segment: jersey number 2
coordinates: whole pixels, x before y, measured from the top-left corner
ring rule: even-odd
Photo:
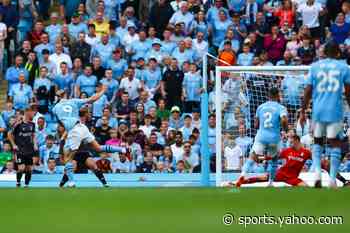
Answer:
[[[264,128],[271,128],[273,127],[272,120],[272,113],[270,112],[265,112],[264,115],[265,121],[264,119],[263,125],[264,123]]]

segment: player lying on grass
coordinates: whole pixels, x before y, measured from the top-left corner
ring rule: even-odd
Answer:
[[[80,147],[82,143],[90,145],[88,147],[98,153],[103,152],[109,153],[122,152],[126,152],[126,148],[122,147],[113,146],[107,145],[100,145],[95,139],[94,135],[92,134],[84,123],[88,113],[87,109],[83,110],[79,110],[86,104],[96,102],[106,91],[106,86],[99,85],[100,90],[94,95],[89,98],[85,99],[67,99],[66,93],[61,90],[57,94],[60,99],[58,103],[53,107],[53,112],[56,116],[58,120],[64,127],[67,132],[67,138],[64,145],[63,150],[63,162],[65,165],[65,172],[73,186],[74,182],[73,177],[73,165],[72,161],[76,153]]]
[[[279,156],[280,159],[285,159],[286,161],[282,167],[277,170],[276,175],[274,179],[275,182],[284,182],[290,185],[295,186],[307,186],[305,182],[298,177],[307,160],[311,159],[311,152],[307,149],[303,148],[302,143],[301,145],[299,136],[294,135],[291,143],[291,147],[282,150]],[[243,184],[249,184],[259,182],[265,182],[269,181],[269,175],[267,174],[265,175],[257,176],[243,179],[239,179],[235,186],[239,188]],[[265,156],[265,159],[272,159],[272,156]],[[228,185],[233,186],[233,182]]]
[[[256,112],[255,127],[258,128],[258,131],[253,144],[250,156],[249,157],[243,166],[241,175],[238,180],[238,184],[244,181],[246,175],[253,165],[257,161],[258,157],[264,156],[264,152],[267,151],[267,154],[271,155],[272,159],[271,158],[272,165],[270,171],[269,177],[270,185],[272,185],[277,167],[278,158],[279,146],[281,139],[281,133],[280,135],[281,128],[285,130],[288,128],[288,124],[287,111],[285,107],[278,102],[280,101],[279,90],[276,88],[271,88],[269,91],[269,96],[270,100],[262,104],[257,108]]]
[[[312,149],[313,163],[315,171],[315,187],[322,188],[321,179],[321,154],[324,149],[323,136],[325,136],[330,145],[329,154],[330,152],[330,176],[331,180],[330,187],[336,187],[336,178],[341,160],[341,141],[337,137],[342,130],[344,117],[343,110],[343,92],[345,89],[345,98],[350,105],[350,70],[347,64],[339,60],[340,59],[341,51],[339,47],[336,43],[331,41],[326,44],[324,51],[326,58],[312,64],[304,93],[304,99],[301,114],[305,115],[305,111],[309,106],[310,101],[312,100],[312,118],[314,126],[314,144]]]

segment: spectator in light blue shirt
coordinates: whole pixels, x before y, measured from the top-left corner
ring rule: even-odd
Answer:
[[[231,46],[235,53],[237,54],[239,50],[241,45],[239,40],[235,39],[234,36],[234,32],[233,30],[229,28],[226,33],[225,40],[221,41],[219,48],[219,51],[222,51],[224,49],[224,45],[226,41],[231,41]]]
[[[192,63],[194,60],[192,54],[187,52],[186,49],[185,41],[184,40],[180,41],[178,47],[177,46],[172,54],[172,57],[178,58],[177,59],[179,66],[182,66],[183,63],[187,61],[188,62]]]
[[[43,56],[42,51],[45,49],[49,51],[49,54],[52,54],[54,50],[54,49],[53,45],[49,43],[49,37],[48,33],[44,32],[41,36],[41,43],[36,46],[35,46],[34,50],[36,53],[40,64],[44,63],[43,62]]]
[[[23,74],[26,81],[28,78],[28,71],[23,67],[23,58],[21,55],[17,55],[15,58],[15,64],[7,69],[5,76],[5,78],[8,82],[8,91],[10,91],[11,90],[13,85],[19,83],[19,78],[20,74]]]
[[[92,115],[95,120],[98,119],[100,119],[102,117],[104,108],[109,104],[107,96],[104,94],[96,101],[92,104]],[[99,93],[101,91],[102,85],[101,83],[97,85],[96,89],[96,93]]]
[[[44,168],[46,171],[47,167],[47,161],[50,159],[59,160],[59,146],[55,144],[54,145],[55,140],[54,136],[50,135],[48,135],[45,140],[45,144],[40,147],[39,148],[39,154],[41,162],[44,164]]]
[[[62,26],[61,25],[57,23],[58,19],[58,15],[57,12],[52,12],[51,15],[50,19],[50,23],[47,27],[46,25],[45,31],[48,33],[49,37],[50,44],[54,45],[58,38],[59,38],[62,28]]]
[[[149,61],[148,66],[145,71],[142,80],[141,78],[142,84],[146,87],[144,88],[150,92],[152,96],[159,90],[160,86],[160,82],[162,78],[162,75],[156,59],[152,58]]]
[[[118,122],[116,118],[112,115],[110,110],[109,107],[105,107],[103,110],[103,115],[101,116],[106,117],[110,120],[108,120],[109,124],[109,125],[111,128],[115,128],[115,130],[118,126]],[[102,124],[102,120],[100,119],[102,118],[98,119],[96,123],[96,127],[100,127]]]
[[[254,54],[250,52],[250,48],[248,44],[244,44],[242,50],[244,51],[238,55],[237,64],[243,66],[248,66],[252,65],[253,60],[254,56]]]
[[[123,58],[122,57],[122,50],[120,49],[116,49],[113,53],[112,59],[109,60],[106,67],[112,69],[113,73],[113,77],[114,79],[119,81],[120,80],[127,69],[128,67],[127,61]]]
[[[60,68],[61,72],[53,78],[53,81],[55,85],[57,90],[64,90],[67,94],[67,96],[71,96],[74,91],[73,88],[74,84],[74,80],[72,75],[73,74],[69,72],[67,63],[66,62],[62,62],[60,65]]]
[[[229,0],[227,1],[229,9],[237,13],[239,13],[243,11],[246,5],[246,0]]]
[[[201,86],[202,88],[202,78],[198,71],[197,72],[197,68],[196,64],[191,64],[190,67],[190,72],[185,73],[184,77],[183,86],[183,91],[185,95],[185,112],[189,113],[193,111],[194,108],[199,108],[200,104],[201,90],[202,92]]]
[[[62,8],[63,6],[64,11],[64,15],[62,15],[60,16],[67,18],[65,19],[70,19],[72,16],[77,10],[81,1],[82,0],[59,0],[59,3]]]
[[[175,42],[171,40],[172,32],[170,30],[166,29],[165,29],[163,33],[163,36],[164,38],[161,45],[161,51],[165,53],[163,54],[170,56],[173,52],[177,46],[176,42]]]
[[[132,60],[135,61],[139,59],[140,58],[144,58],[148,55],[147,54],[151,48],[151,47],[150,43],[146,41],[147,35],[146,36],[146,31],[143,30],[139,32],[139,39],[132,43],[130,47],[131,47],[129,51],[129,55],[132,55]]]
[[[102,35],[101,40],[101,42],[97,43],[93,48],[91,53],[92,57],[99,56],[101,59],[101,63],[102,67],[106,68],[108,64],[108,61],[111,59],[113,51],[116,49],[115,45],[111,43],[109,43],[109,35]]]
[[[12,85],[11,89],[9,93],[9,97],[10,97],[14,104],[14,108],[17,110],[23,110],[29,107],[29,103],[32,101],[33,97],[33,92],[31,87],[25,83],[26,81],[24,73],[20,73],[19,76],[19,83]]]
[[[80,22],[80,17],[79,13],[75,13],[72,17],[72,21],[71,22],[68,26],[70,36],[76,39],[78,39],[78,36],[80,32],[84,32],[86,35],[88,32],[87,24]]]
[[[114,79],[113,78],[113,73],[112,69],[108,68],[110,69],[106,69],[105,73],[105,77],[99,82],[107,87],[106,93],[105,93],[109,102],[110,103],[114,103],[116,99],[118,90],[119,88],[119,82]]]
[[[207,20],[207,21],[209,24],[213,24],[214,22],[219,20],[219,12],[223,10],[228,17],[229,13],[228,10],[223,7],[223,0],[215,0],[215,2],[213,6],[209,8],[209,9],[206,16]]]
[[[183,1],[183,2],[180,3],[180,10],[176,11],[173,15],[169,21],[169,23],[175,25],[178,23],[184,23],[185,27],[185,32],[187,35],[190,31],[190,28],[191,24],[194,19],[194,18],[193,14],[188,11],[188,3]]]
[[[231,24],[231,23],[230,19],[229,21],[225,13],[225,11],[221,10],[219,12],[219,16],[218,20],[214,20],[212,24],[210,26],[213,36],[213,45],[217,47],[219,47],[221,42],[225,39],[225,37],[227,30]]]
[[[81,93],[84,92],[88,95],[88,97],[92,96],[95,92],[95,89],[97,84],[97,80],[96,76],[92,75],[92,65],[88,64],[86,64],[84,70],[84,74],[80,75],[77,79],[75,85],[76,92],[76,96],[80,96]]]

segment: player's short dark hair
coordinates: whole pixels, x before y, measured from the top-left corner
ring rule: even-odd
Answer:
[[[191,115],[188,114],[184,116],[184,119],[192,119]]]
[[[50,136],[49,134],[46,138],[46,140],[49,140],[54,141],[55,139],[55,137],[54,136],[50,134]]]
[[[87,115],[89,112],[88,108],[84,107],[80,109],[79,112],[79,117],[83,117]]]
[[[327,42],[324,48],[324,52],[326,56],[327,57],[331,58],[335,58],[336,59],[340,57],[341,51],[339,45],[333,41],[328,41],[330,42]]]
[[[294,136],[293,134],[293,139],[299,141],[300,143],[300,138],[296,133]]]
[[[273,88],[270,88],[269,92],[269,96],[272,97],[277,97],[279,94],[279,89],[275,87],[271,87]]]

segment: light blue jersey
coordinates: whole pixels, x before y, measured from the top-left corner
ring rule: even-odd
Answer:
[[[256,136],[256,140],[263,144],[278,144],[280,140],[280,130],[281,126],[280,122],[282,117],[287,115],[287,111],[285,107],[277,102],[273,101],[267,101],[258,107],[256,112],[256,116],[259,120],[259,129]]]
[[[56,104],[52,111],[56,116],[61,123],[62,121],[62,123],[67,131],[68,132],[75,126],[78,121],[79,123],[79,111],[82,106],[87,103],[88,99],[63,99],[58,103]]]
[[[309,76],[307,79],[306,84],[312,86],[312,100],[313,104],[312,109],[312,118],[315,122],[330,123],[338,122],[343,120],[343,95],[342,95],[345,84],[350,84],[350,72],[348,66],[342,62],[338,61],[334,59],[324,59],[315,63],[311,66]]]

